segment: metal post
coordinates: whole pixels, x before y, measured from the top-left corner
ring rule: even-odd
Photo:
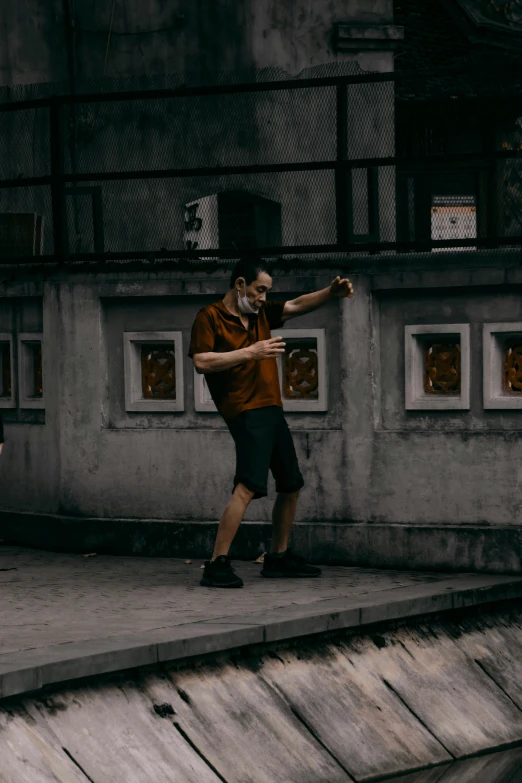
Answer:
[[[497,239],[498,235],[498,185],[497,168],[496,145],[496,135],[494,127],[488,129],[487,137],[489,165],[488,164],[487,185],[487,237],[490,243],[488,246],[492,248],[498,247]]]
[[[64,263],[68,257],[67,225],[63,173],[63,157],[64,141],[62,129],[62,111],[58,99],[53,99],[50,104],[50,153],[52,210],[53,224],[54,254],[58,263]]]
[[[336,223],[337,235],[337,244],[340,250],[345,249],[353,236],[352,193],[352,172],[347,166],[338,165],[335,170]],[[337,151],[336,158],[338,163],[348,160],[348,98],[346,85],[338,85],[336,89],[337,133]]]
[[[93,222],[94,244],[95,254],[104,254],[104,227],[103,214],[102,191],[102,187],[92,188],[92,212]]]
[[[379,167],[368,167],[367,172],[367,185],[368,207],[368,228],[370,237],[370,241],[376,242],[380,242],[380,224],[379,201]]]

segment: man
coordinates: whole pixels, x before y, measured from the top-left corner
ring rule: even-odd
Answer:
[[[316,309],[332,298],[352,296],[353,288],[349,280],[337,277],[329,287],[285,302],[267,302],[267,295],[272,287],[272,279],[267,262],[254,259],[240,259],[232,271],[229,291],[221,300],[202,308],[194,321],[188,355],[192,358],[197,372],[204,374],[210,393],[234,440],[236,449],[236,466],[232,496],[221,517],[212,557],[205,564],[201,585],[212,587],[241,587],[244,583],[232,567],[228,552],[250,501],[266,496],[269,468],[275,478],[277,497],[272,514],[273,530],[271,552],[266,554],[261,576],[274,578],[319,576],[322,570],[308,564],[288,547],[288,541],[295,514],[298,496],[304,482],[298,463],[291,433],[284,417],[276,357],[284,352],[285,344],[281,337],[271,338],[271,329],[278,329],[289,319]]]

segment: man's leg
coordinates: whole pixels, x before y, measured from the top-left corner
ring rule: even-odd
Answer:
[[[222,515],[217,533],[214,551],[211,559],[212,561],[221,555],[228,555],[229,550],[247,508],[254,494],[243,483],[238,483],[235,488],[234,492]]]
[[[287,493],[278,493],[274,505],[272,513],[272,529],[271,554],[280,553],[285,552],[288,547],[288,542],[291,529],[295,516],[299,491]]]
[[[278,493],[274,506],[272,515],[273,527],[273,534],[270,553],[265,555],[263,567],[260,574],[265,577],[279,578],[292,577],[316,577],[321,575],[321,569],[315,566],[307,564],[304,558],[292,552],[288,545],[288,541],[294,519],[299,491],[285,493]]]

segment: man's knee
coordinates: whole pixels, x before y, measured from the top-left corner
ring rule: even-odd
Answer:
[[[248,489],[243,483],[239,482],[236,486],[234,492],[239,497],[243,500],[248,503],[251,501],[254,496],[255,492]]]
[[[296,490],[298,491],[290,492],[279,492],[277,495],[283,499],[288,498],[296,498],[300,495],[300,490]]]

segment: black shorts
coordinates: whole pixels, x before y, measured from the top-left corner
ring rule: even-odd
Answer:
[[[268,471],[271,471],[276,483],[276,492],[287,493],[298,491],[305,485],[298,463],[292,436],[285,419],[283,409],[279,406],[274,405],[244,411],[233,419],[225,420],[234,440],[236,448],[236,468],[232,493],[239,482],[255,493],[253,499],[267,496]]]

